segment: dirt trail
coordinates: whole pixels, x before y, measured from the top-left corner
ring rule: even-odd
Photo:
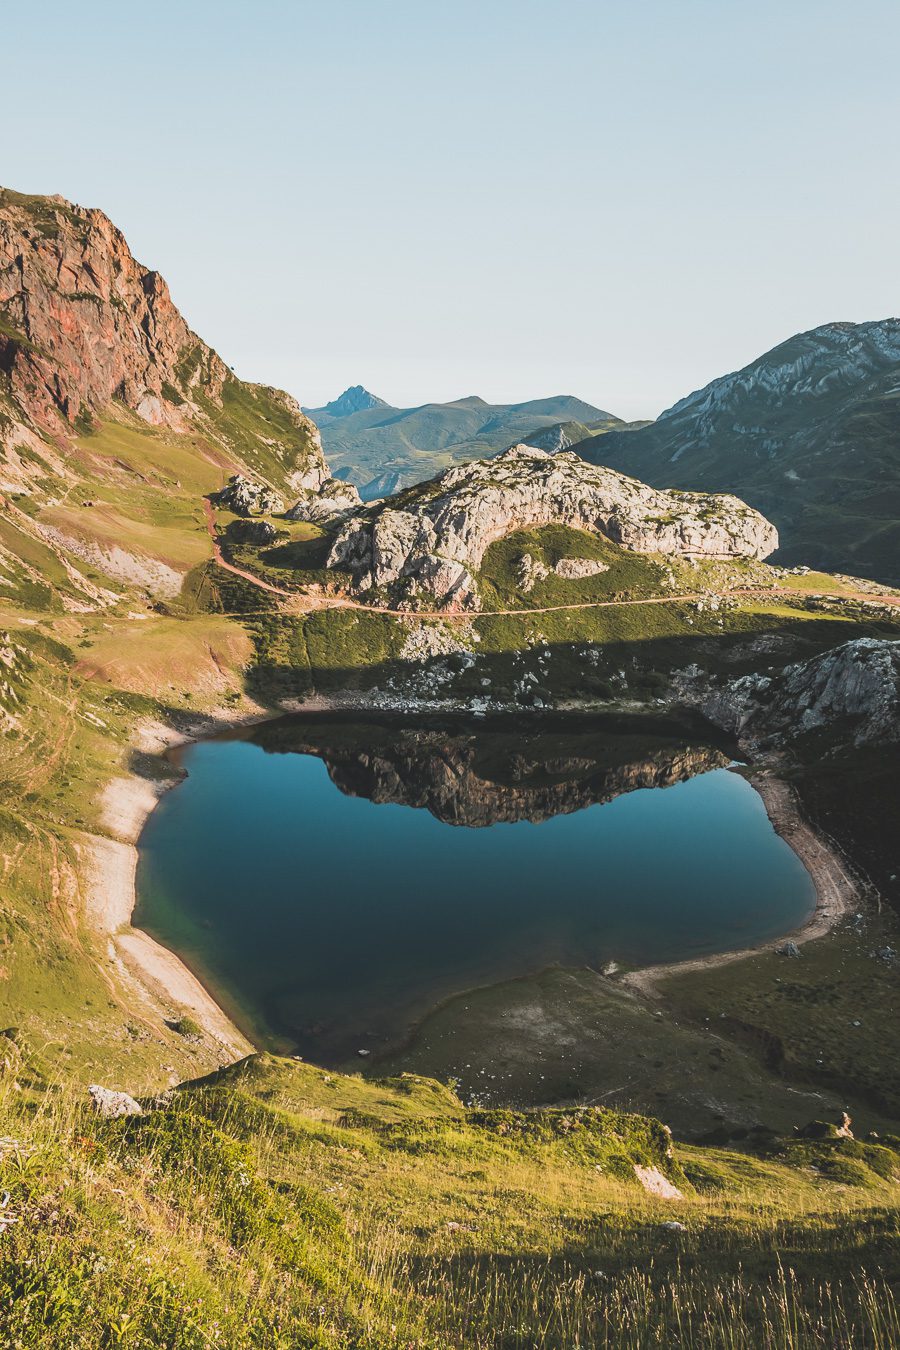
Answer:
[[[211,539],[213,555],[216,563],[223,569],[248,581],[259,589],[287,598],[296,599],[296,594],[283,588],[278,587],[267,582],[248,571],[240,568],[228,562],[223,556],[216,529],[214,508],[208,498],[204,498],[203,505],[207,528]]]
[[[349,609],[419,619],[435,619],[447,622],[470,622],[480,611],[415,610],[409,611],[366,603],[342,596],[312,596],[277,586],[225,560],[216,530],[215,512],[211,502],[205,498],[203,504],[215,562],[224,569],[242,578],[263,591],[291,600],[300,613],[323,609]],[[574,602],[548,606],[484,611],[484,617],[512,617],[591,609],[695,602],[710,596],[708,591],[702,592],[671,594],[633,599]],[[715,593],[722,597],[734,596],[766,598],[779,597],[787,599],[814,593],[796,592],[785,587],[756,587],[726,589]],[[864,592],[843,593],[843,598],[899,605],[900,596],[874,595]]]

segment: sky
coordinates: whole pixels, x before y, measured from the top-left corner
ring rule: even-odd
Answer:
[[[244,378],[279,385],[314,407],[359,382],[397,406],[478,394],[490,401],[516,401],[569,392],[624,418],[651,417],[686,393],[745,363],[795,332],[837,319],[859,321],[900,314],[900,172],[900,6],[890,0],[513,0],[154,0],[46,0],[4,11],[4,132],[0,146],[0,182],[21,191],[55,193],[104,210],[123,229],[137,258],[164,274],[187,321]]]

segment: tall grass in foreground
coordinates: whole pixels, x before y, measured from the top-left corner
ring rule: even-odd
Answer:
[[[210,1350],[641,1350],[645,1347],[721,1350],[891,1350],[900,1345],[900,1317],[895,1303],[897,1218],[894,1208],[840,1187],[777,1211],[752,1182],[738,1183],[726,1200],[693,1196],[679,1213],[687,1226],[673,1234],[660,1227],[669,1212],[653,1207],[632,1183],[596,1180],[596,1170],[558,1144],[520,1145],[490,1137],[473,1117],[451,1122],[417,1118],[413,1138],[386,1129],[375,1117],[350,1125],[315,1101],[290,1114],[247,1092],[228,1089],[180,1093],[171,1104],[139,1120],[99,1122],[59,1084],[28,1101],[0,1077],[0,1346],[5,1350]],[[573,1223],[566,1179],[580,1189],[592,1178],[601,1187],[585,1221]],[[523,1228],[520,1208],[533,1195],[542,1207],[537,1228]],[[385,1101],[390,1089],[353,1082],[352,1092]],[[473,1161],[495,1187],[480,1198],[472,1182]],[[448,1223],[466,1204],[473,1223]]]

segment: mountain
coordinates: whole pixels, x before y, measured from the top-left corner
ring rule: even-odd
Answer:
[[[305,410],[319,422],[328,418],[341,418],[359,412],[379,408],[385,408],[389,406],[385,401],[372,394],[361,385],[356,385],[347,388],[339,397],[318,409]]]
[[[619,419],[572,396],[563,395],[513,404],[490,404],[476,395],[447,403],[431,403],[412,408],[396,408],[383,403],[357,385],[323,408],[305,409],[320,427],[325,452],[336,473],[359,486],[365,500],[429,478],[446,468],[501,451],[548,428],[577,423],[583,436],[625,424]]]
[[[29,196],[0,188],[0,490],[29,493],[35,485],[73,477],[71,447],[76,438],[94,433],[110,415],[181,437],[199,434],[198,457],[217,455],[233,468],[244,467],[283,489],[315,488],[327,475],[317,429],[288,393],[237,380],[221,357],[191,330],[172,301],[165,279],[133,258],[122,232],[100,211],[77,206],[60,197]]]
[[[833,323],[796,335],[737,372],[723,376],[675,404],[650,425],[581,442],[575,449],[591,462],[606,464],[659,486],[735,491],[775,522],[783,542],[777,560],[864,575],[890,584],[900,583],[900,319],[891,318],[859,324]]]

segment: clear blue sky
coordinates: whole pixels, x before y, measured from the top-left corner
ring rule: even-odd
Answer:
[[[554,0],[245,0],[84,0],[8,6],[3,15],[4,114],[0,182],[23,191],[54,192],[103,209],[123,228],[138,258],[163,272],[189,322],[241,375],[287,387],[309,406],[359,381],[396,404],[479,394],[504,401],[570,391],[623,416],[647,416],[796,331],[833,319],[859,320],[900,313],[900,172],[900,9],[895,0]]]

